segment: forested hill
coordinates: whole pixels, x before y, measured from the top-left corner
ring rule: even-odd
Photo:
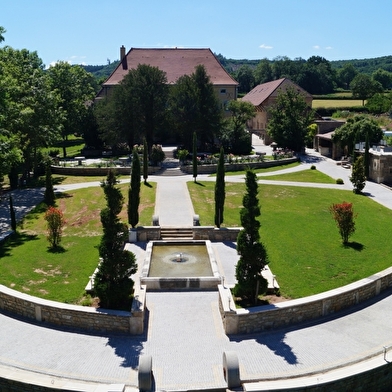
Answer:
[[[365,73],[370,75],[378,69],[382,69],[389,72],[392,72],[392,56],[383,56],[383,57],[364,59],[342,60],[330,61],[331,67],[334,69],[342,68],[346,64],[351,63],[358,72]],[[217,58],[229,73],[235,73],[242,65],[247,65],[251,68],[256,67],[260,60],[234,59],[229,59],[220,54],[216,54]],[[95,65],[97,66],[87,65],[83,66],[86,71],[91,73],[98,79],[105,79],[110,75],[119,63],[119,61],[115,61],[106,65]],[[281,60],[285,57],[280,57],[269,61],[272,63],[277,60]]]

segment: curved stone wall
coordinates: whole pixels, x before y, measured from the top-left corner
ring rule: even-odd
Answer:
[[[319,294],[299,299],[248,309],[234,309],[234,302],[229,289],[222,286],[219,287],[221,312],[226,334],[244,334],[265,331],[280,328],[310,320],[330,315],[337,312],[358,304],[376,296],[385,290],[392,288],[392,267],[387,269],[369,277],[345,286]]]
[[[146,288],[142,286],[138,287],[135,286],[134,298],[130,312],[104,309],[67,304],[57,302],[43,299],[19,292],[4,286],[0,284],[0,309],[10,313],[40,322],[63,327],[102,333],[106,333],[111,332],[129,334],[142,334],[144,329],[145,292]]]

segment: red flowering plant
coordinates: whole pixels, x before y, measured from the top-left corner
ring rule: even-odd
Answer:
[[[329,209],[336,223],[343,242],[343,244],[347,244],[349,238],[355,231],[355,224],[354,219],[356,215],[353,210],[352,203],[344,202],[340,204],[333,204]]]
[[[62,231],[65,221],[63,214],[61,210],[54,207],[49,207],[45,214],[45,219],[47,222],[47,238],[50,244],[51,248],[55,248],[58,247],[61,241]]]

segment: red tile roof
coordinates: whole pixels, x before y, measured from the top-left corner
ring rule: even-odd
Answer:
[[[290,85],[303,92],[306,96],[310,97],[312,96],[300,87],[290,80],[286,78],[276,80],[262,84],[255,87],[241,99],[251,103],[255,106],[259,106],[269,98],[278,88],[282,88],[282,89],[286,88]]]
[[[169,84],[174,84],[180,76],[193,74],[195,67],[200,64],[204,65],[212,83],[215,85],[238,85],[238,83],[226,72],[210,49],[181,49],[177,48],[169,49],[148,49],[133,48],[126,54],[125,59],[127,67],[124,69],[122,61],[105,82],[103,85],[114,85],[120,82],[130,69],[135,69],[140,64],[146,64],[157,67],[165,72]]]

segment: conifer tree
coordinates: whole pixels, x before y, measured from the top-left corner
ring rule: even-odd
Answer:
[[[132,165],[130,186],[128,194],[129,198],[128,199],[128,223],[134,228],[138,224],[139,220],[139,212],[138,212],[140,201],[140,175],[141,177],[140,168],[140,160],[136,149],[134,147],[132,157]]]
[[[144,138],[143,145],[143,174],[144,184],[147,184],[148,174],[148,147],[147,143],[146,138]]]
[[[223,222],[224,218],[223,211],[224,213],[225,191],[225,179],[224,156],[224,150],[221,146],[217,170],[215,189],[215,225],[219,228]]]
[[[120,189],[116,187],[117,181],[114,171],[110,170],[105,181],[102,182],[101,187],[103,188],[107,205],[101,212],[101,221],[103,228],[103,235],[99,247],[99,253],[101,260],[94,282],[94,288],[95,294],[99,297],[101,306],[105,308],[116,309],[130,309],[130,300],[134,283],[130,276],[137,271],[136,256],[123,248],[128,235],[128,229],[127,225],[120,221],[118,215],[122,209],[124,199]]]
[[[198,173],[197,162],[197,139],[196,132],[194,132],[193,135],[193,144],[192,161],[192,165],[194,182],[196,182],[196,178]]]
[[[44,198],[44,202],[49,206],[54,206],[55,204],[55,197],[50,166],[50,165],[49,162],[46,166],[45,185],[46,185],[45,189]]]
[[[260,274],[268,263],[268,259],[266,250],[264,246],[260,241],[259,229],[260,223],[257,218],[260,214],[260,210],[258,196],[258,187],[256,174],[250,168],[246,172],[246,193],[243,198],[243,207],[240,213],[240,217],[243,228],[240,232],[237,238],[237,252],[241,256],[236,266],[236,275],[237,283],[234,289],[234,295],[245,298],[256,304],[259,293],[267,292],[267,280]]]
[[[362,156],[358,156],[355,160],[352,166],[352,173],[350,179],[353,185],[353,192],[357,194],[360,194],[364,188],[366,184],[366,177],[365,173],[364,160]]]
[[[11,229],[14,231],[16,231],[17,224],[16,221],[15,210],[13,206],[13,201],[12,196],[10,196],[9,201],[10,215],[11,225]]]

